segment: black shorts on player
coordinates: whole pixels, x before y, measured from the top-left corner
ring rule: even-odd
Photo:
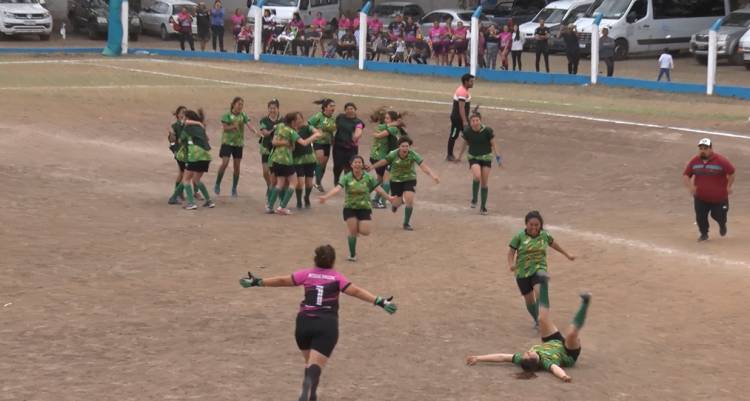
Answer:
[[[299,313],[296,320],[295,337],[299,350],[314,350],[322,354],[327,357],[330,357],[337,343],[339,333],[338,328],[338,319],[334,316],[325,316],[323,315],[315,317],[305,316]]]
[[[288,177],[296,174],[296,170],[294,165],[288,165],[274,164],[271,168],[272,173],[278,177]]]
[[[185,171],[186,163],[183,161],[176,160],[178,166],[181,172],[183,172]]]
[[[546,337],[542,337],[542,343],[554,340],[558,340],[564,344],[565,344],[565,339],[563,335],[558,331],[557,331],[551,335]],[[581,352],[581,348],[575,349],[570,349],[564,346],[566,353],[576,362]]]
[[[522,295],[525,295],[533,291],[534,286],[541,283],[539,279],[536,274],[532,275],[532,276],[524,278],[516,278],[517,285]]]
[[[261,157],[262,164],[267,165],[268,163],[269,158],[269,154],[262,154]]]
[[[186,162],[185,165],[185,170],[193,172],[204,172],[202,173],[208,172],[210,161],[196,161],[194,162]]]
[[[243,155],[243,151],[244,147],[240,146],[235,146],[224,144],[222,144],[220,149],[219,156],[222,158],[227,157],[231,157],[235,159],[242,159]]]
[[[372,211],[368,209],[359,209],[343,208],[343,218],[345,221],[351,218],[355,218],[360,221],[364,221],[371,220]]]
[[[388,168],[388,166],[384,166],[382,167],[376,168],[375,171],[377,175],[383,177]],[[379,161],[372,158],[370,158],[370,163],[374,165],[376,163]]]
[[[400,182],[391,182],[390,185],[391,195],[399,197],[403,195],[404,192],[416,192],[416,188],[417,182],[415,179],[410,181]]]
[[[470,169],[473,165],[477,164],[481,167],[487,167],[491,168],[492,166],[492,162],[487,160],[483,160],[469,159],[469,163]]]
[[[314,163],[311,163],[307,164],[295,165],[296,173],[298,177],[314,177],[315,175],[315,170],[316,164]]]
[[[331,144],[313,143],[313,147],[315,151],[322,150],[323,150],[324,155],[325,157],[329,157],[331,152]]]

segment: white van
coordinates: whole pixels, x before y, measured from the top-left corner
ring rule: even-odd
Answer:
[[[42,6],[38,0],[0,0],[0,39],[6,35],[10,36],[15,35],[28,34],[39,35],[40,39],[44,41],[49,41],[53,26],[53,21],[49,11]]]
[[[539,20],[544,19],[546,27],[552,29],[556,27],[565,20],[569,20],[572,16],[574,21],[577,15],[585,13],[589,7],[593,4],[593,0],[564,0],[551,2],[537,14],[531,21],[521,24],[519,27],[521,34],[525,39],[527,43],[531,44],[533,39],[535,30],[539,27]]]
[[[739,45],[738,51],[743,54],[744,64],[746,69],[750,71],[750,30],[744,34],[740,40]]]
[[[277,24],[285,24],[291,21],[292,17],[295,12],[299,12],[305,24],[309,25],[311,21],[315,18],[317,13],[320,12],[323,18],[330,22],[333,19],[339,17],[340,7],[339,0],[266,0],[263,6],[263,11],[268,10],[275,14],[275,19]],[[254,1],[248,12],[248,21],[254,23],[255,11],[257,8],[256,1]]]
[[[668,46],[671,50],[688,50],[692,34],[708,28],[718,19],[728,14],[736,6],[737,0],[664,0],[597,0],[589,9],[584,17],[576,21],[582,50],[589,52],[593,19],[595,14],[602,13],[600,28],[608,28],[610,37],[615,39],[616,46],[615,50],[617,59],[625,58],[631,53],[657,52]]]

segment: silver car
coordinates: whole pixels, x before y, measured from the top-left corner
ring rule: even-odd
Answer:
[[[378,18],[384,25],[386,28],[393,20],[395,15],[402,15],[404,22],[408,17],[412,17],[415,21],[419,21],[424,14],[422,7],[416,3],[408,2],[392,1],[394,2],[388,2],[378,3],[373,10],[372,14]]]
[[[733,64],[742,64],[742,53],[738,50],[740,38],[750,29],[750,8],[746,8],[734,11],[722,19],[721,25],[717,35],[717,58],[727,58]],[[708,30],[704,30],[692,35],[690,43],[690,51],[699,63],[703,64],[707,64],[708,46]]]

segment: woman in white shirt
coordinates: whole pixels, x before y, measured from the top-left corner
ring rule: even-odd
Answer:
[[[521,58],[523,50],[524,44],[524,38],[520,31],[519,25],[517,23],[513,28],[511,47],[512,65],[513,71],[515,71],[517,65],[520,72],[522,69],[522,65]]]

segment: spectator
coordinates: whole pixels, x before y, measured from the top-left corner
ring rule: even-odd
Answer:
[[[670,71],[674,68],[673,59],[672,55],[669,52],[669,48],[664,48],[663,52],[660,56],[658,62],[660,69],[657,79],[657,82],[661,80],[662,76],[666,76],[668,82],[672,82],[671,81]]]
[[[579,52],[580,47],[576,27],[572,22],[570,25],[562,27],[559,35],[558,36],[563,38],[565,44],[567,60],[568,60],[568,74],[572,74],[574,75],[578,73],[578,69],[580,57]]]
[[[495,25],[491,25],[487,30],[487,34],[485,39],[486,43],[487,51],[486,50],[487,58],[487,68],[496,69],[496,64],[497,58],[499,51],[500,42],[500,38],[499,34]]]
[[[341,58],[345,59],[349,58],[353,58],[354,54],[357,48],[355,36],[353,34],[351,29],[350,29],[339,39],[337,52]]]
[[[250,24],[246,23],[241,29],[238,35],[238,40],[237,53],[242,53],[243,51],[249,55],[250,46],[252,42],[252,29]]]
[[[275,15],[268,9],[264,10],[262,25],[262,35],[261,39],[263,43],[263,52],[267,52],[270,51],[269,47],[274,36],[276,28],[276,24]]]
[[[395,51],[393,57],[391,61],[394,62],[406,62],[406,43],[403,38],[399,38],[395,44]]]
[[[390,41],[395,43],[399,40],[404,38],[405,24],[400,14],[396,14],[393,21],[388,25],[388,32]]]
[[[500,46],[502,65],[502,70],[508,70],[508,54],[510,53],[512,44],[512,34],[508,25],[504,25],[500,34]]]
[[[462,60],[464,65],[468,66],[467,50],[468,38],[468,28],[464,26],[462,21],[459,20],[455,29],[454,28],[452,33],[453,41],[453,52],[447,65],[452,65],[454,56],[458,56],[458,66],[462,67]]]
[[[205,51],[206,47],[210,34],[210,30],[211,18],[210,13],[204,2],[200,2],[196,10],[196,15],[197,33],[199,44],[201,51]]]
[[[188,11],[186,7],[182,7],[181,11],[178,15],[177,20],[177,24],[179,28],[180,36],[180,44],[181,50],[185,51],[185,42],[188,41],[191,51],[194,51],[194,42],[192,33],[192,29],[193,17]]]
[[[478,36],[478,68],[486,68],[485,61],[485,53],[486,45],[485,36],[486,28],[480,25]]]
[[[410,61],[414,61],[418,64],[427,64],[430,57],[430,50],[428,41],[424,40],[421,36],[421,34],[418,34],[416,43],[415,41],[413,52],[410,57]]]
[[[441,60],[443,49],[442,39],[444,28],[440,27],[439,22],[434,20],[432,28],[428,31],[428,38],[429,42],[436,65],[441,65]]]
[[[452,46],[452,17],[448,16],[445,16],[444,21],[440,25],[442,30],[441,37],[441,45],[442,49],[441,56],[441,65],[450,65],[448,56],[451,52]]]
[[[608,36],[609,28],[602,28],[602,35],[599,44],[599,56],[601,61],[602,59],[605,63],[607,68],[607,77],[613,76],[614,70],[615,46],[615,40]]]
[[[389,56],[391,52],[389,46],[388,40],[386,34],[382,32],[377,32],[374,36],[370,42],[371,46],[368,49],[369,54],[368,59],[376,61],[380,61],[380,56],[383,55]]]
[[[518,65],[518,71],[522,71],[522,56],[524,45],[525,40],[523,36],[520,31],[519,25],[514,25],[512,37],[511,51],[513,72]]]
[[[353,24],[351,19],[350,19],[342,12],[339,17],[338,22],[338,33],[337,37],[339,40],[352,28]]]
[[[540,18],[539,23],[539,27],[535,30],[534,34],[536,50],[536,57],[535,62],[536,72],[540,72],[540,57],[543,56],[545,65],[546,72],[549,73],[549,52],[548,45],[549,33],[549,29],[545,25],[545,20]]]
[[[217,0],[214,2],[214,6],[211,12],[211,23],[212,43],[212,47],[215,52],[217,49],[217,39],[219,44],[219,49],[221,52],[225,52],[224,45],[224,17],[225,15],[221,0]]]
[[[237,8],[231,18],[232,29],[232,33],[235,41],[235,46],[237,49],[238,39],[238,35],[245,23],[245,17],[241,13],[241,9]]]
[[[316,50],[319,48],[322,57],[324,54],[323,37],[325,28],[328,24],[327,20],[323,17],[321,12],[316,12],[316,18],[312,20],[310,26],[312,31],[310,35],[311,39],[312,45],[311,57],[315,57]]]
[[[404,25],[404,30],[407,49],[410,52],[414,50],[417,41],[417,37],[420,33],[419,24],[415,23],[413,17],[409,16],[406,21]]]
[[[289,23],[296,32],[296,34],[292,42],[292,55],[298,55],[298,47],[302,47],[302,55],[307,56],[309,53],[309,47],[308,42],[305,36],[305,25],[303,21],[299,12],[294,12],[292,19]]]
[[[370,38],[374,37],[375,34],[381,32],[383,28],[383,23],[379,20],[377,16],[376,15],[368,19],[367,23],[368,27],[368,37]],[[357,24],[358,26],[358,21]]]

